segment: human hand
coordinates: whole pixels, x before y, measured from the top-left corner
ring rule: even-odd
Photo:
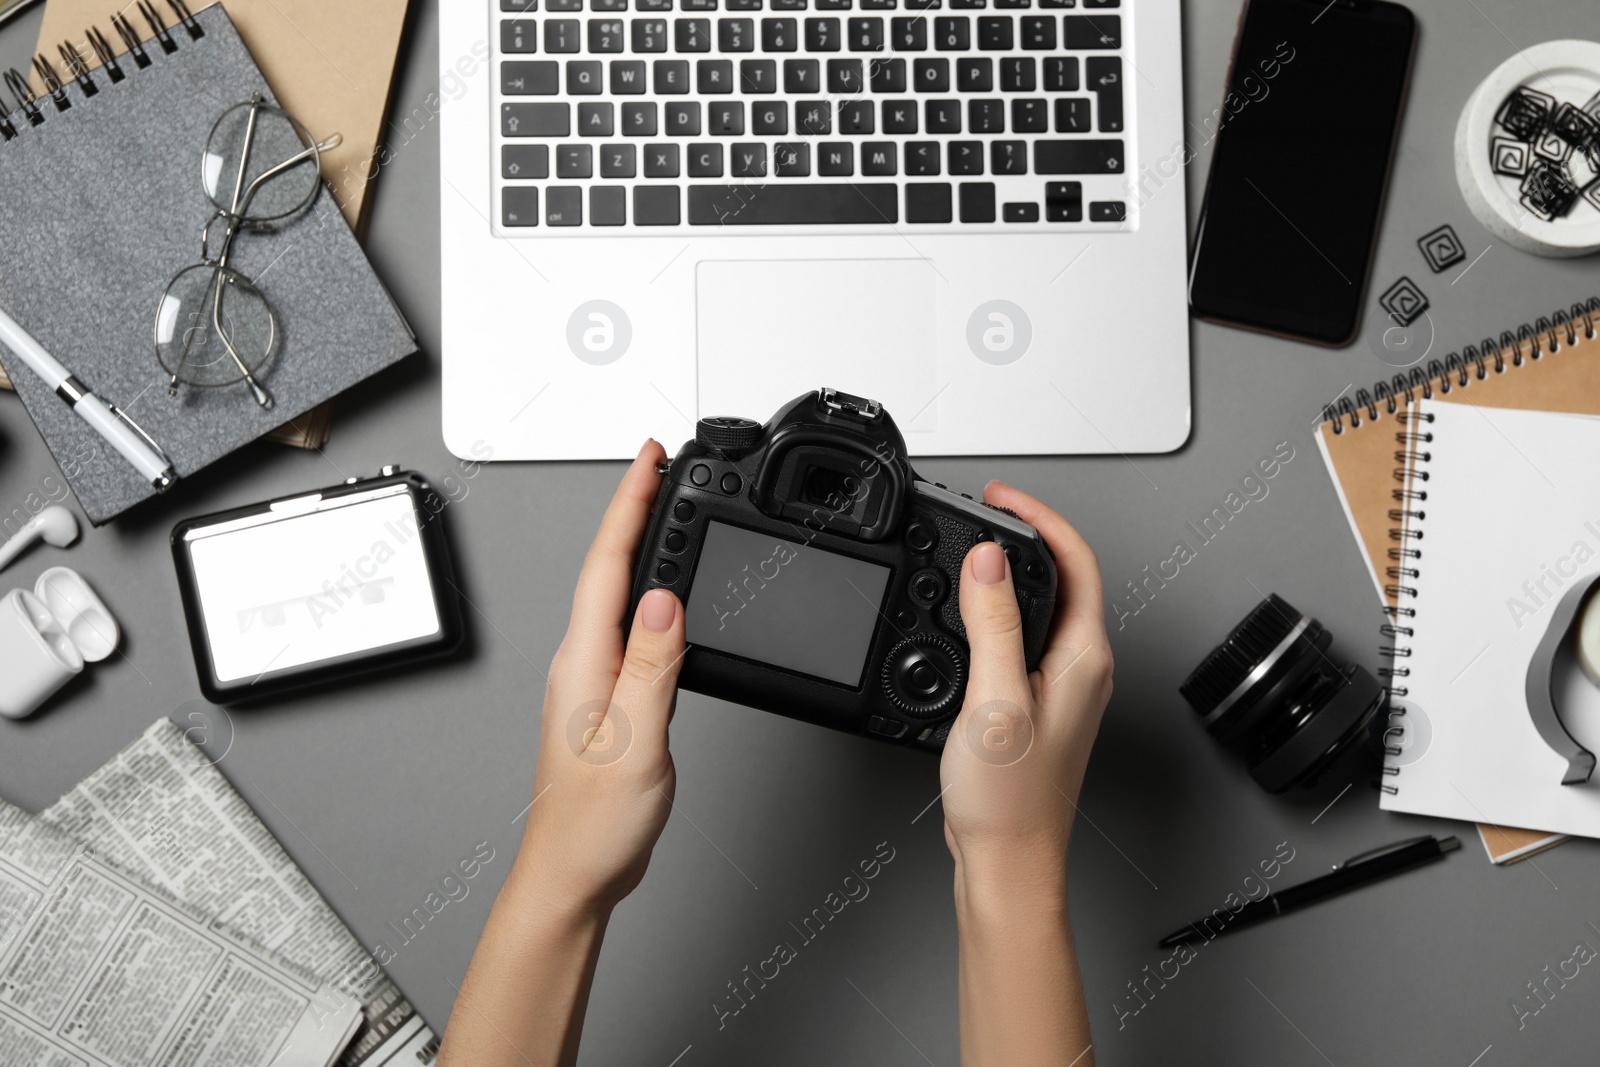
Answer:
[[[551,665],[545,696],[533,798],[514,876],[538,884],[534,898],[568,900],[580,908],[606,911],[638,886],[671,809],[676,774],[668,747],[668,727],[674,710],[679,669],[685,648],[684,619],[679,600],[665,589],[648,591],[630,623],[626,619],[636,556],[660,482],[656,466],[666,458],[662,446],[651,439],[641,449],[609,505],[578,580],[569,627]],[[624,643],[624,624],[631,627]]]
[[[1059,579],[1056,608],[1046,649],[1036,671],[1025,669],[1022,624],[1008,560],[998,544],[980,543],[967,554],[961,573],[959,603],[971,650],[971,673],[961,711],[950,732],[940,763],[946,839],[956,861],[958,885],[1026,882],[1064,893],[1065,855],[1089,753],[1112,688],[1112,658],[1104,627],[1101,582],[1096,556],[1080,535],[1058,514],[1029,495],[996,481],[985,487],[985,502],[1009,509],[1038,529],[1055,555]]]

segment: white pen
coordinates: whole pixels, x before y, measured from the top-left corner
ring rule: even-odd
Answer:
[[[5,312],[0,309],[0,340],[9,348],[64,401],[137,470],[157,491],[164,491],[176,481],[177,475],[171,462],[151,437],[119,409],[94,395]]]

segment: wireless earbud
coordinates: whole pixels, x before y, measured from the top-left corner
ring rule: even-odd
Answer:
[[[70,510],[62,506],[54,505],[45,508],[26,523],[17,534],[0,547],[0,570],[4,568],[36,540],[42,539],[53,547],[65,547],[73,543],[79,535],[79,527],[76,518]]]

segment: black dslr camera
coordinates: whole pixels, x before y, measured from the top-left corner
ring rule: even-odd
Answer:
[[[878,403],[824,388],[787,404],[765,426],[744,418],[705,418],[670,464],[654,509],[633,582],[633,605],[651,588],[668,588],[685,603],[688,649],[680,677],[681,687],[827,727],[939,751],[960,708],[969,672],[969,652],[957,598],[961,565],[978,541],[995,540],[1008,553],[1021,611],[1027,667],[1037,667],[1056,603],[1056,567],[1040,533],[1013,514],[921,479],[910,467],[901,433]]]

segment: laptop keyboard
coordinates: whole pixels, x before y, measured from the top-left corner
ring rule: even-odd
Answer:
[[[1020,229],[1124,229],[1131,109],[1125,95],[1125,27],[1118,0],[675,0],[578,0],[494,0],[497,77],[494,150],[499,232],[642,233],[722,226],[769,232],[896,227],[937,232]]]

